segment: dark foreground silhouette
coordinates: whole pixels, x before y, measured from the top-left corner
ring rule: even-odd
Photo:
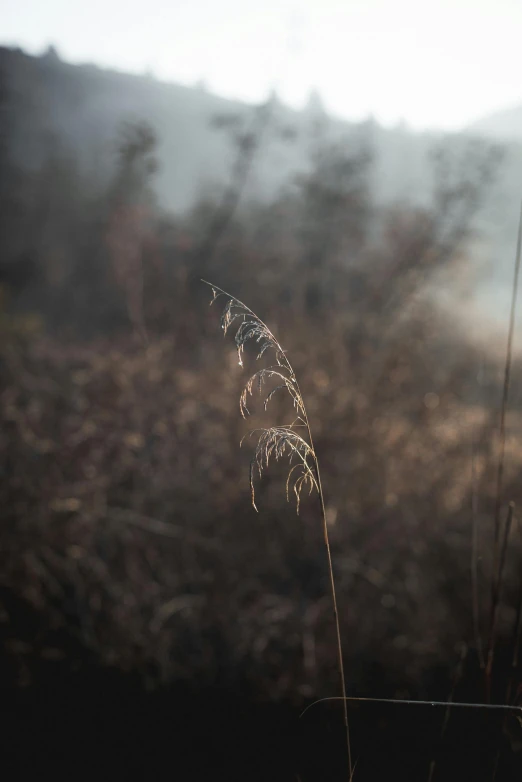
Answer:
[[[75,673],[63,662],[48,662],[39,670],[38,682],[22,688],[9,680],[9,666],[6,657],[2,661],[3,688],[2,701],[2,779],[9,780],[47,778],[55,780],[242,780],[346,780],[346,762],[341,704],[334,702],[315,704],[302,718],[295,705],[256,702],[246,691],[221,687],[198,689],[196,681],[147,692],[137,676],[85,663]],[[350,706],[353,755],[357,760],[356,775],[357,780],[381,780],[393,777],[427,781],[432,767],[432,780],[488,780],[495,779],[513,781],[522,779],[522,731],[515,718],[506,719],[503,714],[453,709],[441,741],[445,710],[437,707],[365,703]]]

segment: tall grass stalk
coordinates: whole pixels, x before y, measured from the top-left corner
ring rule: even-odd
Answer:
[[[494,599],[494,587],[499,555],[501,523],[501,510],[503,495],[503,479],[505,456],[506,426],[505,424],[510,385],[513,348],[513,342],[518,290],[522,245],[522,204],[521,202],[515,260],[508,334],[504,372],[504,379],[499,431],[500,441],[500,448],[497,472],[496,493],[494,524],[494,555],[492,593]]]
[[[486,667],[486,684],[488,695],[491,691],[491,680],[496,634],[496,623],[501,589],[505,555],[510,530],[513,508],[510,506],[504,532],[504,538],[501,546],[501,510],[503,499],[503,481],[505,457],[506,431],[506,418],[509,396],[513,349],[514,331],[518,292],[518,287],[522,250],[522,202],[519,217],[512,290],[508,334],[504,372],[504,377],[499,430],[500,446],[497,471],[496,492],[494,520],[494,546],[491,591],[491,603],[489,636]]]
[[[480,631],[480,605],[479,582],[479,571],[478,567],[479,557],[478,496],[477,480],[475,458],[475,448],[474,435],[472,431],[471,442],[471,504],[472,526],[471,565],[472,603],[473,624],[474,640],[481,670],[485,670],[485,663],[481,632]]]
[[[272,457],[276,460],[288,457],[290,467],[286,483],[286,494],[288,500],[291,492],[295,495],[298,513],[302,489],[307,488],[310,494],[315,489],[318,493],[322,526],[326,551],[336,635],[339,670],[341,683],[349,778],[353,777],[353,771],[343,655],[337,599],[323,488],[318,458],[315,450],[311,428],[304,400],[296,375],[284,349],[265,323],[243,302],[215,285],[203,280],[212,290],[213,297],[211,303],[223,296],[226,300],[221,319],[221,326],[225,336],[233,323],[238,327],[235,336],[239,365],[243,366],[244,345],[251,340],[258,346],[258,360],[267,352],[271,352],[275,359],[275,363],[256,372],[249,379],[240,397],[240,412],[244,418],[249,414],[247,403],[255,388],[262,394],[264,384],[271,381],[276,384],[264,397],[264,410],[279,389],[289,394],[296,416],[290,424],[254,430],[250,434],[257,434],[257,443],[250,467],[250,482],[253,507],[257,510],[255,499],[255,477],[261,475]]]

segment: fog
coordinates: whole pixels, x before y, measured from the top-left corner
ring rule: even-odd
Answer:
[[[479,117],[520,102],[517,53],[522,11],[517,0],[481,1],[443,0],[429,6],[410,0],[399,0],[391,4],[383,0],[277,2],[270,0],[262,5],[234,0],[167,3],[153,0],[145,8],[140,1],[102,3],[98,0],[88,4],[64,0],[51,0],[44,6],[37,0],[4,0],[2,34],[4,43],[17,44],[34,54],[54,43],[68,62],[88,62],[133,73],[153,72],[158,79],[191,85],[203,77],[215,93],[253,103],[262,101],[270,89],[276,88],[284,101],[296,109],[303,106],[311,89],[319,89],[330,112],[353,121],[372,114],[385,126],[403,120],[417,129],[460,129]]]
[[[522,186],[522,98],[517,63],[522,6],[508,2],[276,2],[119,3],[7,0],[3,5],[0,59],[0,678],[8,725],[7,757],[21,780],[43,773],[90,781],[103,768],[111,779],[316,780],[353,778],[370,782],[388,777],[391,767],[405,780],[521,779],[522,542],[517,508],[522,501],[522,364],[519,320],[510,317]],[[353,701],[343,708],[342,686]]]

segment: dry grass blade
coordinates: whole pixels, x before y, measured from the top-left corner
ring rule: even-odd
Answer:
[[[506,704],[474,703],[451,701],[447,701],[399,699],[351,696],[343,699],[338,697],[333,696],[319,699],[308,705],[300,714],[301,719],[307,712],[318,704],[343,700],[355,703],[377,703],[382,704],[437,707],[446,709],[451,708],[467,710],[481,710],[493,712],[503,712],[522,716],[522,706]]]
[[[324,497],[321,481],[319,464],[314,447],[311,429],[306,409],[297,378],[291,364],[279,342],[267,326],[246,304],[217,286],[202,280],[212,288],[213,297],[211,303],[223,296],[226,300],[221,319],[222,330],[226,335],[233,324],[237,324],[235,342],[238,354],[239,365],[243,366],[244,347],[247,342],[254,341],[259,347],[257,359],[261,358],[267,351],[272,350],[275,357],[275,365],[259,370],[250,377],[240,397],[240,412],[243,417],[248,416],[247,397],[252,395],[255,386],[261,393],[266,380],[275,380],[277,385],[269,391],[264,401],[264,410],[277,390],[287,390],[298,417],[289,425],[255,430],[249,434],[259,433],[254,455],[250,467],[250,482],[253,506],[256,510],[254,479],[256,472],[260,477],[272,458],[278,461],[286,456],[289,461],[289,471],[286,483],[286,495],[288,500],[291,492],[295,495],[298,513],[302,490],[317,491],[319,497],[329,576],[336,633],[338,659],[343,699],[349,779],[353,777],[354,768],[352,764],[344,668],[338,608]],[[303,434],[297,432],[300,427]]]
[[[504,569],[508,545],[512,524],[514,508],[514,503],[510,502],[503,535],[501,549],[496,576],[494,581],[490,635],[488,646],[488,654],[486,666],[486,678],[488,685],[488,693],[491,689],[491,680],[495,648],[497,626],[498,614],[500,605],[503,582]]]
[[[471,438],[471,503],[472,525],[471,566],[472,606],[474,640],[481,670],[485,670],[485,661],[481,634],[480,629],[479,574],[479,541],[478,518],[478,492],[475,459],[475,446],[473,432]]]
[[[493,579],[495,578],[496,571],[498,564],[501,524],[501,514],[506,435],[506,428],[505,423],[509,394],[513,348],[514,328],[515,324],[519,277],[522,249],[522,203],[521,206],[519,220],[512,290],[508,335],[504,373],[504,379],[499,431],[500,441],[500,448],[497,472],[497,479],[494,524],[494,556]],[[492,588],[492,597],[494,602],[494,579]]]
[[[519,219],[515,259],[506,354],[504,370],[504,378],[499,430],[500,446],[497,471],[495,508],[494,517],[494,544],[491,591],[490,623],[486,665],[486,687],[489,694],[491,686],[491,675],[493,663],[496,623],[503,566],[502,560],[505,555],[505,551],[501,552],[501,510],[503,498],[503,485],[506,438],[506,417],[510,388],[514,333],[516,314],[519,276],[522,252],[522,203],[521,203]],[[509,537],[509,526],[511,522],[512,507],[508,513],[508,520],[505,531]],[[508,543],[504,535],[504,544]]]

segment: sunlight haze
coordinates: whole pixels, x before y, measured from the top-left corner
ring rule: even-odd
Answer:
[[[522,3],[517,0],[440,0],[436,3],[402,0],[392,3],[385,0],[304,1],[300,3],[268,0],[263,4],[230,0],[167,3],[163,0],[135,0],[81,3],[73,0],[3,0],[1,43],[23,47],[29,53],[38,53],[53,43],[62,58],[74,62],[91,62],[103,66],[137,73],[150,72],[158,79],[189,84],[203,78],[213,92],[251,102],[259,102],[273,88],[288,105],[302,107],[311,89],[319,90],[330,113],[349,119],[361,119],[371,115],[386,125],[404,121],[413,128],[458,129],[487,113],[518,103],[522,97],[519,75],[519,50],[522,25]]]

